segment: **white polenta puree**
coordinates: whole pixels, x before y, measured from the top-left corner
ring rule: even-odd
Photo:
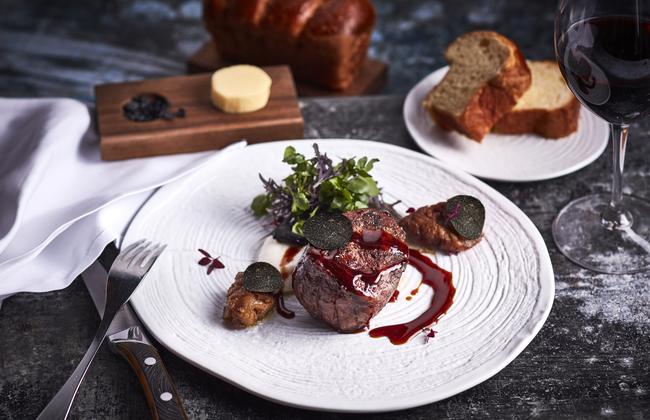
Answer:
[[[290,247],[275,240],[271,235],[265,238],[259,251],[257,260],[271,264],[280,270],[281,273],[288,273],[284,280],[284,286],[283,290],[285,293],[289,292],[293,292],[292,287],[292,275],[293,271],[301,257],[304,251],[304,247],[300,250],[290,262],[283,266],[281,266],[281,262],[285,253]]]

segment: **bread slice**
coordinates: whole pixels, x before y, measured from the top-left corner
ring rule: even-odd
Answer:
[[[531,74],[525,60],[515,43],[493,31],[477,31],[465,34],[456,39],[446,50],[445,57],[451,68],[441,82],[432,89],[423,102],[423,106],[440,126],[446,129],[454,129],[466,135],[470,138],[480,142],[498,120],[515,106],[518,100],[531,85]]]
[[[543,137],[554,139],[565,137],[577,130],[580,108],[579,102],[568,88],[556,62],[552,61],[529,61],[528,65],[532,73],[532,85],[524,94],[512,111],[499,120],[493,129],[494,132],[506,134],[515,134],[536,133]]]

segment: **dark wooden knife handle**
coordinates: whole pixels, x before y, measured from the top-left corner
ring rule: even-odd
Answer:
[[[137,341],[127,339],[113,341],[114,349],[126,359],[136,373],[143,387],[153,420],[187,420],[188,418],[176,389],[156,349],[152,345]]]

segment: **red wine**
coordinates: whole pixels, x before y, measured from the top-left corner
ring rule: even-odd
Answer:
[[[582,103],[607,121],[614,123],[627,123],[650,114],[650,19],[627,16],[599,16],[580,21],[572,25],[558,40],[558,61],[563,74],[570,88]]]

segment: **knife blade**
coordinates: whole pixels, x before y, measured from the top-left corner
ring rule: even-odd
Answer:
[[[179,395],[168,373],[158,352],[147,336],[140,321],[129,303],[126,303],[116,315],[107,332],[107,337],[111,350],[121,355],[130,365],[137,375],[145,393],[152,418],[163,420],[187,420],[188,418]],[[106,297],[106,276],[111,264],[119,252],[114,244],[110,244],[98,259],[81,274],[83,279],[100,316],[103,315]]]

